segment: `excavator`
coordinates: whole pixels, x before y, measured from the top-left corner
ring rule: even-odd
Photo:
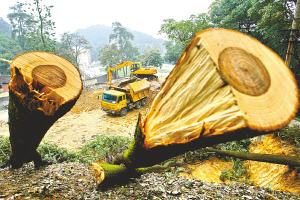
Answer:
[[[126,61],[114,67],[109,66],[108,69],[108,84],[111,85],[112,72],[118,69],[128,66],[130,67],[130,76],[133,77],[142,78],[140,79],[147,78],[149,81],[153,80],[157,80],[158,77],[155,74],[157,73],[157,69],[154,67],[141,67],[141,63],[135,62]]]

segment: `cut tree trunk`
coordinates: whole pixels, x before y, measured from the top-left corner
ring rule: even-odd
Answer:
[[[170,158],[188,151],[210,146],[220,143],[262,135],[272,131],[280,129],[289,124],[297,112],[298,106],[298,89],[294,76],[284,62],[278,55],[255,39],[235,31],[223,29],[210,29],[197,33],[152,101],[150,109],[144,118],[140,117],[135,132],[134,140],[129,148],[123,155],[116,157],[115,164],[124,164],[128,168],[136,168],[154,165]]]
[[[22,167],[23,163],[34,161],[35,167],[38,167],[44,164],[38,151],[36,150],[44,136],[53,123],[69,111],[73,106],[81,94],[82,88],[82,84],[80,75],[77,69],[72,63],[65,59],[54,54],[43,52],[31,52],[20,55],[11,62],[11,82],[9,85],[9,119],[10,141],[12,148],[12,154],[8,163],[14,168],[18,168]]]
[[[147,173],[156,172],[163,172],[170,169],[172,167],[179,166],[183,165],[181,163],[171,162],[169,162],[163,165],[155,165],[150,167],[142,168],[126,168],[125,166],[106,164],[95,162],[92,165],[92,169],[94,170],[94,174],[95,180],[97,184],[101,184],[101,186],[106,187],[115,186],[113,185],[127,183],[130,179],[138,177],[143,174]]]

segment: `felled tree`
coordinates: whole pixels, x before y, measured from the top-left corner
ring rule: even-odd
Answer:
[[[125,153],[115,159],[115,164],[123,164],[129,169],[153,165],[172,157],[188,151],[229,141],[252,137],[282,128],[288,124],[295,115],[298,107],[298,91],[294,77],[284,62],[278,55],[255,39],[235,31],[220,29],[211,29],[197,33],[185,51],[153,100],[150,109],[144,118],[140,117],[136,128],[134,141]],[[112,168],[103,168],[107,171]]]
[[[66,59],[55,54],[43,52],[30,52],[18,56],[11,61],[11,81],[9,85],[9,121],[10,141],[12,148],[12,155],[10,156],[9,163],[13,168],[20,168],[26,162],[34,161],[35,168],[47,163],[42,160],[38,151],[36,150],[45,134],[55,121],[68,112],[74,105],[81,93],[82,89],[82,83],[80,75],[76,67]]]

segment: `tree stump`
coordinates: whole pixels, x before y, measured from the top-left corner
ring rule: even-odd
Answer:
[[[12,148],[12,154],[8,163],[14,168],[18,168],[22,167],[23,163],[34,161],[35,167],[41,166],[44,164],[38,151],[36,150],[47,131],[53,124],[56,121],[70,110],[76,102],[80,95],[82,90],[82,83],[79,71],[71,62],[64,58],[51,53],[41,52],[29,52],[18,56],[12,61],[10,66],[11,70],[11,82],[9,85],[9,119],[10,141]]]
[[[153,100],[150,109],[145,117],[139,119],[135,134],[135,139],[128,151],[115,159],[116,164],[124,163],[127,167],[136,167],[149,166],[185,152],[229,141],[242,139],[264,134],[268,132],[280,129],[289,124],[297,112],[298,106],[298,89],[294,76],[284,62],[278,55],[255,39],[236,31],[221,29],[209,29],[196,34]]]

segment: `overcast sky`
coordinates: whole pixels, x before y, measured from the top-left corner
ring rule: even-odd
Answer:
[[[177,21],[186,20],[193,14],[207,13],[209,7],[213,0],[186,0],[182,1],[166,0],[154,0],[150,1],[134,0],[84,0],[80,1],[70,0],[43,0],[42,3],[55,6],[51,9],[52,19],[56,24],[56,32],[60,34],[66,31],[74,32],[76,30],[80,28],[86,28],[92,25],[101,24],[111,26],[112,22],[119,21],[124,27],[146,33],[147,34],[152,35],[157,38],[161,38],[164,37],[157,34],[164,19],[174,18]],[[26,2],[23,0],[1,0],[0,15],[4,20],[8,22],[7,15],[10,12],[9,7],[15,5],[17,1],[22,2]],[[28,2],[32,2],[32,0],[27,0]]]

